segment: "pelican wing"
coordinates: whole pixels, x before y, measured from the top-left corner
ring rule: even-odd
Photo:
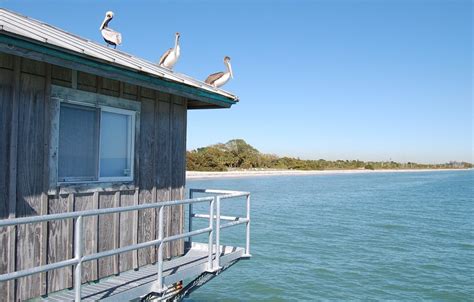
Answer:
[[[115,31],[109,28],[105,28],[101,30],[101,33],[104,39],[107,41],[113,42],[114,44],[119,45],[122,43],[122,38],[121,33]]]
[[[171,48],[167,50],[161,57],[159,61],[158,65],[162,65],[168,56],[169,56],[173,49]]]
[[[221,78],[224,74],[224,72],[219,72],[209,75],[205,81],[205,83],[212,85],[217,79]]]

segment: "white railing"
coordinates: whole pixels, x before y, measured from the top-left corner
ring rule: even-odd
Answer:
[[[212,195],[215,197],[216,207],[216,215],[210,214],[197,214],[193,212],[193,204],[189,204],[188,233],[192,232],[193,218],[198,218],[209,219],[210,223],[209,227],[213,230],[209,235],[209,247],[212,248],[212,234],[214,231],[213,220],[216,220],[215,232],[216,244],[218,251],[216,251],[215,264],[210,269],[212,272],[221,268],[220,261],[220,230],[226,228],[242,224],[246,224],[246,244],[244,257],[250,257],[250,193],[246,192],[223,190],[201,189],[190,189],[189,197],[193,198],[196,193]],[[225,199],[237,198],[239,197],[246,197],[246,217],[222,216],[221,213],[221,201]],[[230,221],[228,223],[221,225],[221,220]],[[191,244],[191,235],[188,240]],[[209,264],[213,264],[210,261]]]
[[[37,216],[0,220],[0,227],[10,227],[18,225],[69,219],[75,219],[74,254],[74,258],[66,260],[0,275],[0,282],[4,282],[73,265],[75,266],[74,275],[74,281],[75,301],[81,301],[82,273],[82,263],[118,254],[152,246],[158,246],[157,265],[157,292],[162,293],[168,289],[163,282],[163,247],[164,243],[208,233],[209,237],[208,244],[208,259],[207,270],[211,272],[220,269],[220,229],[246,223],[247,227],[245,256],[250,256],[250,193],[244,192],[198,189],[190,189],[190,199],[160,202],[150,203],[132,206],[100,209]],[[148,241],[92,254],[83,255],[83,218],[85,217],[158,208],[158,238]],[[164,237],[163,212],[165,207],[181,205],[190,205],[189,231],[185,233]],[[220,216],[220,204],[222,199],[247,196],[247,218]],[[192,231],[192,217],[199,218],[207,218],[210,226]],[[192,214],[192,205],[199,203],[209,203],[209,214]],[[198,192],[215,195],[207,197],[193,198],[193,194]],[[221,225],[220,220],[234,220],[227,224]],[[213,263],[214,249],[215,251],[215,263]],[[213,243],[215,235],[216,250]],[[213,214],[216,209],[216,215]]]

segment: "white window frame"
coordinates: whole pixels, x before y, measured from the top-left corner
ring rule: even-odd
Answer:
[[[138,159],[135,150],[136,142],[140,127],[140,121],[141,103],[139,102],[120,98],[53,85],[52,84],[51,103],[51,110],[52,110],[51,123],[49,169],[49,187],[48,194],[54,194],[59,188],[69,188],[72,190],[87,190],[95,188],[99,188],[103,189],[117,184],[131,186],[135,180],[135,169]],[[59,171],[59,147],[60,109],[62,103],[95,108],[99,109],[98,146],[97,150],[98,154],[97,170],[97,174],[94,179],[80,179],[60,180],[58,175]],[[123,114],[130,116],[131,118],[129,130],[129,149],[127,153],[130,154],[130,175],[121,177],[100,177],[100,149],[101,137],[100,122],[102,118],[102,111]]]
[[[135,134],[135,127],[136,112],[134,111],[107,106],[100,106],[99,132],[98,157],[98,161],[97,174],[98,182],[104,182],[108,181],[112,182],[125,181],[134,181],[134,168]],[[101,133],[102,113],[103,111],[108,112],[120,114],[129,116],[131,119],[128,136],[127,153],[131,161],[130,166],[130,176],[118,177],[100,177],[100,167],[101,141],[102,137]]]

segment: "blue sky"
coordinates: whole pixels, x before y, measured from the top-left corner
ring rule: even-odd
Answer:
[[[188,149],[242,137],[263,152],[307,158],[413,161],[422,162],[443,162],[451,160],[473,161],[473,125],[472,72],[473,6],[471,1],[340,1],[289,1],[17,1],[0,1],[2,6],[102,43],[98,28],[107,9],[115,12],[115,18],[109,26],[123,33],[122,50],[153,61],[157,60],[166,49],[172,46],[174,32],[181,31],[182,55],[175,70],[203,80],[211,72],[223,70],[222,57],[231,56],[235,78],[223,88],[239,95],[241,102],[230,110],[191,111],[188,116]]]

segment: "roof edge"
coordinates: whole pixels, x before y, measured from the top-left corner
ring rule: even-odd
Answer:
[[[223,108],[228,108],[237,103],[238,99],[234,99],[228,98],[220,94],[214,93],[181,83],[175,82],[154,76],[146,73],[142,73],[93,58],[85,56],[59,48],[53,47],[39,43],[35,41],[0,30],[0,49],[1,51],[49,63],[100,75],[107,77],[166,92],[172,94],[178,95]],[[31,51],[43,55],[39,56],[29,52]]]

